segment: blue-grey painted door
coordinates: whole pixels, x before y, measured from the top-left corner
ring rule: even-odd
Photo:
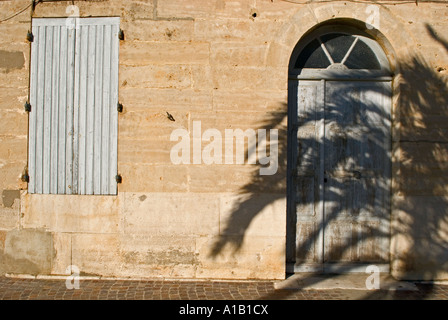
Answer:
[[[391,124],[390,116],[391,100],[391,81],[313,80],[292,80],[290,84],[290,103],[296,106],[291,114],[290,127],[291,143],[289,156],[290,168],[289,209],[293,214],[289,214],[290,237],[287,248],[287,256],[290,271],[358,271],[357,266],[374,263],[386,269],[389,260],[390,216]]]

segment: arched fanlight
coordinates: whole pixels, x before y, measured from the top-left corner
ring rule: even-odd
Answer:
[[[331,69],[362,69],[377,70],[381,69],[378,59],[373,51],[360,36],[340,33],[328,33],[320,36],[313,40],[302,50],[297,59],[295,65],[296,68],[308,68]]]
[[[322,75],[322,71],[329,72],[333,75],[337,74],[342,75],[346,74],[347,76],[361,71],[366,72],[371,72],[380,75],[390,75],[389,67],[389,63],[382,49],[377,42],[368,36],[356,30],[339,26],[321,28],[302,39],[296,47],[292,56],[290,67],[290,74],[307,74],[318,73]]]

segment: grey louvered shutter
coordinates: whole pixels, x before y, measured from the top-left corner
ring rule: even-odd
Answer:
[[[32,19],[34,40],[31,47],[30,99],[31,109],[29,117],[29,151],[28,168],[30,180],[27,190],[31,193],[56,194],[117,194],[117,187],[115,177],[117,173],[117,137],[118,117],[117,113],[118,93],[118,45],[119,18],[86,18],[70,19],[60,18],[50,19]]]

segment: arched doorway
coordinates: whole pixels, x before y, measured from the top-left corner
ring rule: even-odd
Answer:
[[[324,26],[310,33],[300,40],[291,57],[289,70],[288,117],[288,181],[287,272],[344,272],[357,271],[364,272],[367,265],[376,264],[383,271],[388,271],[390,234],[391,118],[391,73],[386,55],[378,43],[368,35],[354,28],[342,26]]]

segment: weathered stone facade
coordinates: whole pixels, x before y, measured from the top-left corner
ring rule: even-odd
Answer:
[[[69,265],[77,265],[83,274],[124,277],[280,279],[285,277],[286,209],[286,152],[280,152],[278,172],[271,176],[258,176],[258,165],[216,164],[174,165],[170,158],[170,133],[179,127],[192,131],[193,121],[201,121],[203,130],[213,128],[217,130],[275,128],[279,130],[279,148],[286,151],[287,135],[288,65],[294,47],[307,32],[331,21],[363,28],[369,17],[369,1],[312,2],[269,0],[150,0],[42,1],[31,5],[29,0],[0,1],[0,192],[0,273],[22,273],[56,275],[67,274]],[[80,17],[118,16],[125,36],[119,46],[119,101],[125,107],[118,120],[118,171],[123,177],[117,196],[59,195],[27,194],[27,183],[21,180],[27,166],[28,115],[23,106],[29,98],[30,44],[26,38],[33,18],[68,17],[68,4],[78,6]],[[385,1],[376,3],[380,17],[378,29],[367,30],[383,47],[393,70],[392,146],[391,271],[396,277],[408,279],[448,279],[448,84],[448,2],[395,2]],[[176,120],[168,119],[167,112]]]

